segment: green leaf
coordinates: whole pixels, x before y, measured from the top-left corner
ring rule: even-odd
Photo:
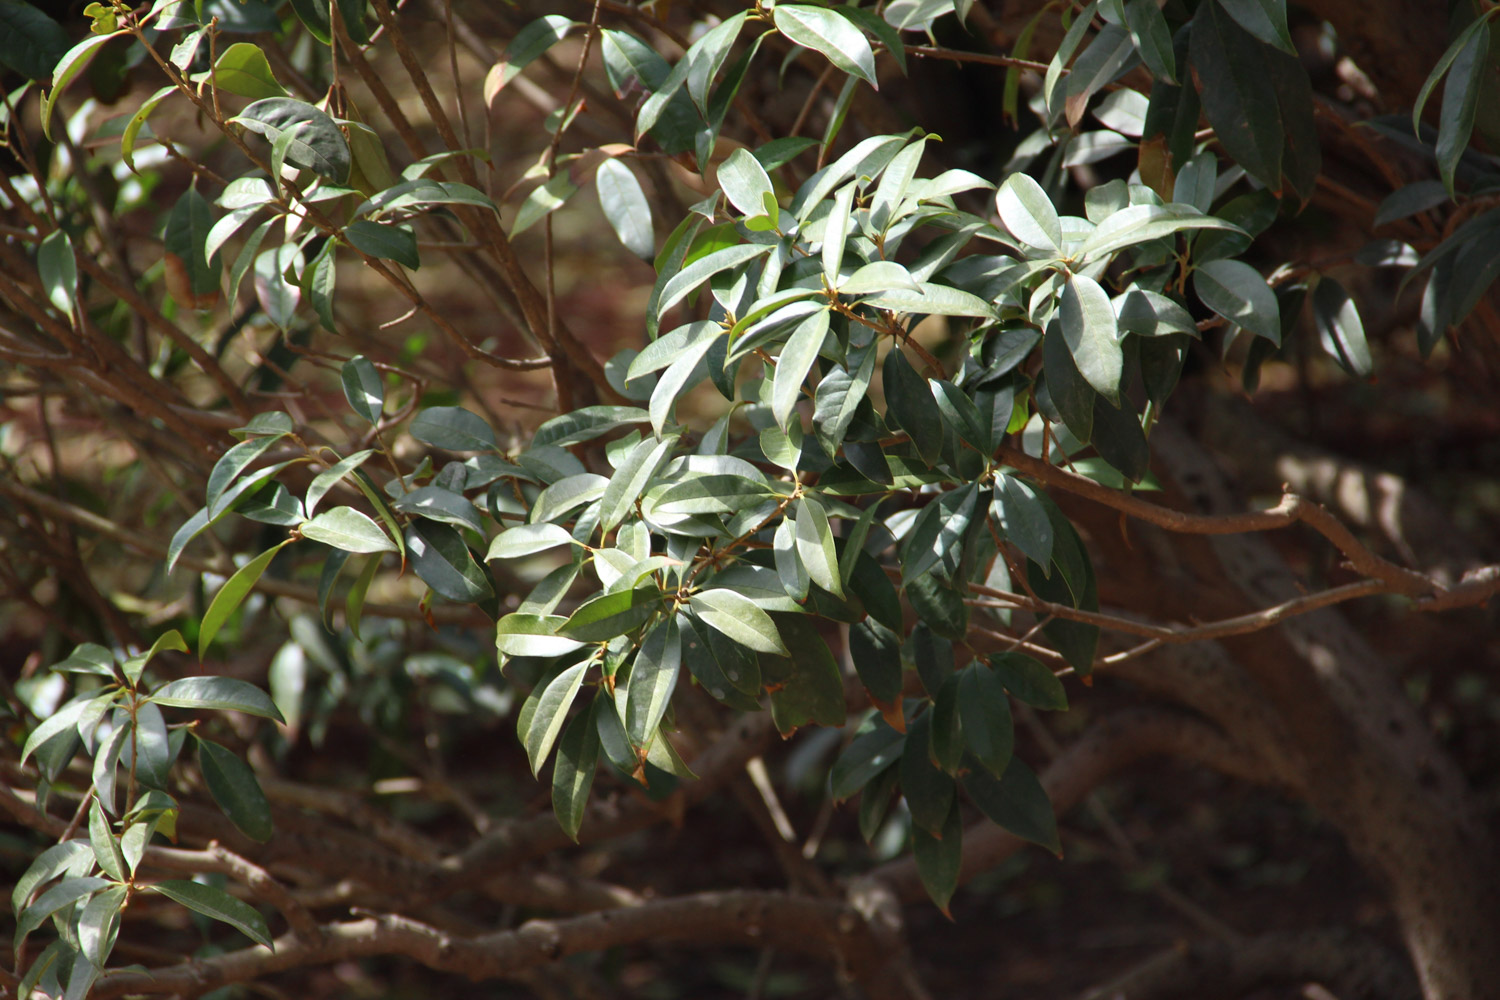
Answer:
[[[863,80],[878,90],[873,50],[863,33],[848,20],[827,9],[808,5],[778,4],[772,12],[774,24],[779,31],[796,44],[820,53],[842,71]]]
[[[1286,0],[1218,0],[1233,19],[1242,27],[1261,41],[1278,48],[1290,55],[1296,56],[1298,52],[1293,43],[1287,25]]]
[[[842,752],[830,771],[831,796],[835,802],[844,801],[860,791],[871,780],[898,762],[902,755],[906,737],[877,718],[872,721]]]
[[[346,399],[355,413],[373,425],[378,423],[384,405],[384,384],[378,372],[370,361],[361,354],[346,362],[341,369],[341,379]]]
[[[215,85],[221,90],[254,100],[287,96],[286,90],[277,80],[263,51],[257,45],[246,42],[236,42],[223,50],[214,66],[211,77]],[[210,74],[195,74],[195,78],[208,79]]]
[[[333,487],[349,475],[375,453],[373,449],[361,451],[342,459],[316,476],[310,485],[305,496],[305,510],[311,517],[321,501]]]
[[[824,343],[829,330],[830,310],[823,309],[814,313],[800,324],[788,339],[777,361],[771,393],[771,405],[772,413],[780,427],[784,429],[800,397],[803,384]]]
[[[37,261],[38,273],[49,300],[55,308],[70,317],[77,297],[77,268],[71,239],[64,230],[58,229],[48,234],[42,241],[37,250]],[[4,16],[5,7],[0,4],[0,20]],[[0,21],[0,31],[3,31],[3,20]]]
[[[122,671],[128,682],[133,686],[138,683],[145,665],[163,650],[173,650],[188,653],[188,648],[179,632],[173,629],[159,636],[144,654],[127,658],[122,664]]]
[[[765,484],[737,474],[713,474],[694,477],[671,485],[655,495],[653,512],[660,514],[732,514],[763,501],[773,494]]]
[[[200,883],[184,880],[166,880],[147,887],[201,914],[234,927],[258,944],[274,949],[267,924],[263,916],[254,908],[222,891]]]
[[[904,287],[895,287],[861,300],[864,305],[904,313],[993,319],[995,313],[988,302],[976,295],[947,285],[930,282],[918,282],[920,291],[914,292]]]
[[[853,200],[858,191],[858,182],[851,182],[840,189],[834,199],[832,208],[825,221],[821,258],[824,280],[830,286],[836,286],[842,263],[846,243],[849,233]]]
[[[270,97],[252,103],[229,122],[240,124],[264,137],[274,145],[286,131],[296,129],[286,153],[286,162],[297,168],[310,170],[340,185],[348,184],[352,160],[347,140],[337,124],[324,112],[305,102],[285,97]]]
[[[1323,277],[1313,290],[1312,300],[1315,321],[1325,348],[1346,371],[1358,378],[1369,378],[1373,370],[1373,363],[1362,322],[1355,302],[1343,286],[1331,278]]]
[[[952,804],[938,831],[934,833],[919,827],[913,827],[913,856],[924,887],[933,901],[945,915],[949,915],[948,906],[957,885],[962,862],[962,839],[963,831],[960,808],[956,800]]]
[[[710,589],[694,593],[689,599],[690,605],[702,621],[731,639],[755,651],[786,656],[790,655],[770,615],[740,593],[726,589]]]
[[[414,233],[409,227],[363,219],[349,223],[342,232],[350,244],[358,250],[372,257],[392,260],[413,271],[420,267],[420,255]]]
[[[1170,83],[1176,81],[1176,65],[1170,28],[1155,0],[1127,0],[1123,8],[1125,23],[1137,52],[1155,77]]]
[[[563,528],[553,523],[542,523],[514,526],[503,531],[492,540],[485,560],[500,558],[519,558],[546,551],[561,545],[576,544],[575,539]]]
[[[665,283],[654,314],[658,318],[701,284],[720,272],[740,265],[771,252],[767,246],[737,244],[714,251],[684,267]]]
[[[1191,26],[1189,54],[1204,113],[1227,154],[1251,175],[1277,193],[1281,190],[1285,134],[1275,87],[1267,71],[1267,55],[1276,51],[1258,40],[1233,20],[1219,1],[1200,4]]]
[[[645,439],[638,443],[615,471],[603,493],[599,518],[600,530],[606,533],[614,529],[631,511],[646,485],[676,443],[675,436],[660,440]]]
[[[1274,294],[1265,280],[1255,269],[1239,260],[1222,259],[1201,263],[1193,273],[1193,286],[1200,300],[1218,315],[1279,347],[1281,343],[1281,321],[1279,307]]]
[[[584,676],[592,661],[584,660],[565,669],[550,681],[538,697],[525,734],[525,744],[533,775],[537,774],[548,756],[566,721],[566,715],[580,689]]]
[[[934,466],[940,459],[944,436],[941,412],[924,378],[912,367],[901,350],[893,349],[887,354],[883,367],[883,377],[888,411],[898,426],[908,434],[924,461]]]
[[[262,437],[252,438],[235,445],[226,451],[216,463],[209,476],[206,488],[207,512],[205,516],[209,521],[224,513],[226,492],[232,483],[257,459],[274,445],[283,435],[279,433]]]
[[[1454,176],[1459,162],[1468,146],[1473,129],[1481,91],[1491,73],[1489,17],[1488,13],[1477,20],[1478,26],[1453,60],[1445,83],[1436,148],[1436,156],[1440,174],[1450,197],[1454,192]]]
[[[568,620],[561,616],[514,613],[503,616],[497,624],[496,646],[500,653],[511,656],[546,657],[561,656],[581,648],[582,642],[557,635],[557,629]]]
[[[17,950],[28,935],[38,928],[54,913],[102,889],[110,887],[112,883],[102,877],[69,877],[45,892],[17,916],[17,925],[14,940]]]
[[[1001,221],[1008,231],[1027,245],[1056,254],[1060,254],[1063,240],[1060,220],[1050,199],[1038,183],[1028,175],[1018,172],[1010,175],[996,192],[996,202]]]
[[[783,516],[773,535],[773,557],[777,573],[788,596],[799,603],[807,600],[811,581],[806,568],[798,556],[797,549],[796,526],[792,519]]]
[[[41,123],[45,137],[51,142],[51,120],[56,101],[62,90],[81,72],[86,68],[103,45],[122,32],[115,32],[108,35],[92,35],[68,49],[50,70],[53,86],[43,97],[41,104]]]
[[[959,712],[961,716],[964,742],[972,754],[997,777],[1002,776],[1011,761],[1014,748],[1014,727],[1008,696],[999,678],[979,660],[974,660],[959,674],[957,682]]]
[[[580,24],[564,16],[554,14],[541,17],[531,22],[516,33],[501,58],[490,71],[485,84],[486,104],[493,104],[495,94],[517,76],[531,62],[542,55]]]
[[[290,539],[265,551],[238,569],[218,591],[204,616],[199,628],[198,655],[201,660],[223,624],[230,618],[253,588],[280,549],[291,543]]]
[[[365,565],[346,595],[346,623],[356,640],[361,639],[360,628],[363,607],[369,588],[383,561],[378,554],[367,559]]]
[[[96,862],[106,875],[118,882],[126,881],[128,876],[124,857],[99,800],[95,799],[90,808],[88,826],[90,843]]]
[[[20,762],[23,767],[29,757],[51,739],[73,730],[83,713],[90,703],[90,698],[79,696],[41,720],[37,727],[28,734],[23,748]],[[76,731],[72,736],[77,737]]]
[[[552,800],[554,812],[563,831],[576,842],[596,771],[600,748],[596,716],[600,704],[596,699],[568,723],[558,744],[552,784]]]
[[[962,781],[965,792],[987,818],[1016,836],[1037,844],[1061,856],[1062,850],[1052,807],[1045,790],[1030,767],[1017,758],[1013,758],[1002,777],[996,778],[985,768],[972,768],[964,774]]]
[[[459,532],[451,526],[427,520],[414,520],[408,526],[406,532],[406,546],[417,574],[433,591],[453,601],[476,604],[493,597],[494,591],[488,574],[476,562]]]
[[[846,715],[842,675],[838,664],[811,616],[791,613],[778,613],[773,621],[790,654],[786,655],[762,654],[759,658],[761,680],[769,695],[773,722],[782,736],[788,736],[796,729],[809,724],[838,727],[845,725]]]
[[[115,943],[119,925],[119,917],[128,889],[122,885],[107,889],[91,898],[79,918],[78,931],[82,954],[95,969],[102,969]],[[76,966],[68,986],[71,992],[80,974]],[[80,989],[79,996],[85,991]]]
[[[655,239],[650,205],[638,181],[630,169],[618,159],[610,158],[601,163],[597,171],[595,180],[602,208],[606,218],[623,245],[632,253],[645,260],[651,260],[655,252]]]
[[[114,666],[115,662],[113,654],[106,648],[94,643],[83,643],[75,648],[71,654],[64,660],[52,665],[51,670],[59,672],[87,673],[109,677],[115,676]]]
[[[929,572],[918,577],[904,587],[904,593],[921,620],[939,634],[954,640],[961,640],[967,635],[969,614],[967,606],[964,602],[965,592],[957,585],[942,580],[933,573]]]
[[[1108,216],[1084,240],[1078,252],[1079,259],[1087,261],[1096,260],[1126,248],[1192,230],[1212,229],[1243,233],[1234,223],[1203,213],[1193,206],[1176,202],[1162,205],[1143,204],[1130,206]]]
[[[259,842],[267,842],[275,832],[269,805],[252,768],[237,755],[217,744],[199,737],[198,742],[200,767],[211,795],[225,816],[245,835]]]
[[[137,173],[133,160],[136,141],[140,131],[158,105],[167,97],[178,92],[175,84],[168,84],[158,90],[140,104],[126,125],[121,135],[121,150],[122,158],[129,169]]]
[[[389,551],[396,551],[396,546],[375,521],[361,512],[350,507],[345,506],[334,508],[303,523],[299,528],[303,537],[351,553],[369,553]]]
[[[0,4],[0,63],[35,81],[42,81],[52,74],[54,66],[69,49],[69,36],[57,21],[35,6],[22,0],[3,0]]]
[[[811,581],[832,594],[842,597],[844,593],[840,576],[838,556],[831,528],[823,504],[810,494],[804,494],[798,501],[796,507],[796,549],[801,564],[806,570]]]
[[[1080,373],[1099,394],[1119,406],[1119,385],[1123,370],[1123,353],[1119,344],[1116,317],[1108,295],[1096,281],[1081,274],[1069,276],[1061,297],[1061,329]]]
[[[900,653],[901,640],[894,631],[872,617],[849,628],[850,657],[862,683],[875,701],[887,705],[898,702],[902,694],[904,669]]]
[[[910,810],[914,827],[935,834],[941,834],[954,800],[956,784],[954,778],[937,767],[930,755],[932,712],[928,711],[919,715],[909,723],[907,736],[900,762],[901,786]]]
[[[1068,703],[1065,689],[1060,679],[1046,666],[1030,656],[1017,652],[991,653],[989,662],[996,678],[1013,695],[1020,700],[1039,709],[1062,711],[1067,709]]]
[[[755,155],[745,148],[738,148],[718,168],[717,177],[719,185],[732,205],[744,216],[751,217],[765,214],[765,195],[774,195],[774,189],[768,174]]]
[[[1008,475],[1000,474],[996,476],[993,505],[995,516],[1008,538],[1029,558],[1045,569],[1051,565],[1053,541],[1052,527],[1045,507],[1037,500],[1035,491],[1027,482]]]
[[[689,96],[705,119],[710,120],[710,90],[713,81],[722,67],[748,16],[749,11],[740,11],[706,32],[689,48],[682,61],[687,65],[684,81]],[[637,127],[640,131],[643,127],[638,120]]]
[[[640,650],[631,667],[626,694],[624,722],[627,734],[633,746],[646,746],[652,735],[656,733],[665,714],[676,686],[682,658],[682,641],[675,617],[667,617],[652,628],[643,639]]]
[[[89,843],[81,839],[71,839],[51,846],[36,857],[15,884],[11,896],[13,911],[21,912],[37,887],[70,870],[78,869],[89,870],[86,866],[93,855]]]
[[[175,203],[163,234],[163,242],[166,253],[178,259],[186,272],[190,289],[194,296],[208,295],[217,291],[222,271],[222,261],[216,256],[211,259],[206,256],[206,240],[213,223],[211,207],[195,187],[190,187]],[[193,303],[181,303],[189,307]]]
[[[266,718],[281,723],[286,722],[269,696],[255,685],[233,678],[213,676],[195,676],[172,681],[150,694],[150,701],[160,706],[177,707],[201,710],[219,710],[236,711]]]
[[[626,591],[602,594],[583,603],[557,631],[557,635],[583,642],[604,642],[636,629],[663,606],[663,592],[653,584]]]
[[[451,451],[496,451],[498,447],[493,430],[482,418],[462,407],[436,406],[422,410],[411,422],[409,431],[416,439],[432,446]]]

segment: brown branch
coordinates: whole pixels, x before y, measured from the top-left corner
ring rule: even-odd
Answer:
[[[150,867],[176,873],[193,874],[211,872],[227,875],[246,886],[255,897],[279,911],[286,920],[295,938],[305,943],[316,943],[322,933],[316,921],[304,906],[278,881],[262,867],[216,843],[201,851],[152,845],[142,859]]]
[[[531,920],[517,929],[465,938],[398,915],[381,915],[320,927],[321,939],[311,941],[290,935],[277,939],[274,950],[257,946],[212,958],[144,972],[110,972],[101,977],[91,995],[99,1000],[134,994],[192,994],[285,971],[375,955],[404,956],[428,968],[478,979],[506,977],[577,953],[643,943],[724,944],[776,948],[833,962],[862,984],[871,998],[910,997],[903,978],[889,973],[899,953],[850,904],[773,892],[731,891],[703,893],[647,903],[624,912],[612,910],[560,920]]]
[[[968,589],[989,599],[966,599],[965,603],[978,607],[1001,608],[1020,608],[1148,638],[1170,644],[1200,641],[1247,634],[1271,627],[1289,618],[1356,598],[1388,592],[1387,585],[1377,580],[1363,580],[1292,599],[1264,609],[1223,620],[1195,626],[1162,626],[1109,614],[1078,609],[1069,606],[971,583]]]
[[[1323,507],[1288,492],[1277,506],[1266,510],[1224,515],[1194,514],[1163,507],[1114,490],[1078,474],[1058,468],[1009,445],[1002,445],[995,454],[999,459],[1043,483],[1095,501],[1126,514],[1174,532],[1189,534],[1222,535],[1267,531],[1305,523],[1337,547],[1356,571],[1385,583],[1395,592],[1412,598],[1443,593],[1441,585],[1427,577],[1398,566],[1374,554],[1354,537],[1351,531]]]

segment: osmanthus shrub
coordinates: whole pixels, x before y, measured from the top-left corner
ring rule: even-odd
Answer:
[[[122,184],[162,166],[164,108],[188,109],[234,149],[239,176],[201,171],[165,214],[160,261],[168,308],[182,314],[240,300],[244,280],[274,326],[337,332],[340,265],[361,262],[418,309],[423,226],[436,219],[501,252],[592,182],[620,242],[656,268],[639,344],[605,363],[598,402],[550,418],[518,447],[465,407],[429,404],[398,372],[342,350],[341,384],[364,446],[341,452],[318,442],[286,411],[262,411],[237,429],[167,551],[168,574],[199,537],[236,517],[260,523],[266,543],[220,585],[190,635],[206,656],[278,559],[318,565],[321,612],[359,634],[366,595],[377,576],[414,572],[434,602],[474,605],[490,616],[501,669],[529,691],[515,725],[534,774],[550,760],[556,820],[576,837],[600,767],[659,789],[694,777],[672,742],[674,693],[689,680],[736,712],[769,712],[783,734],[805,726],[854,727],[830,773],[834,799],[859,798],[859,828],[870,838],[902,796],[920,876],[939,907],[955,892],[962,846],[961,797],[1013,832],[1057,850],[1057,830],[1036,773],[1013,754],[1012,698],[1048,710],[1068,704],[1054,669],[1026,651],[1044,645],[1085,678],[1097,658],[1099,589],[1081,536],[1018,461],[1041,458],[1113,489],[1151,488],[1149,439],[1195,338],[1249,341],[1248,379],[1293,329],[1306,300],[1330,356],[1359,377],[1372,366],[1358,311],[1341,285],[1308,269],[1280,268],[1272,283],[1245,257],[1259,232],[1309,199],[1320,167],[1311,93],[1278,0],[1096,0],[1074,13],[1030,107],[1038,124],[1000,175],[932,168],[935,137],[920,130],[847,139],[843,125],[856,92],[904,70],[905,48],[970,2],[895,0],[882,8],[768,2],[708,21],[675,61],[627,28],[548,15],[518,33],[485,84],[488,100],[567,36],[597,47],[609,86],[635,108],[634,133],[594,148],[559,150],[581,107],[561,105],[548,126],[558,135],[505,212],[480,188],[473,150],[410,156],[394,142],[405,121],[366,121],[338,86],[317,102],[289,87],[263,45],[323,61],[384,44],[393,22],[382,1],[198,2],[89,7],[95,33],[30,70],[51,86],[13,96],[50,134],[88,127],[87,107],[63,121],[62,99],[104,51],[166,81],[115,124],[106,151]],[[86,833],[46,850],[14,888],[19,942],[51,921],[57,933],[21,985],[82,998],[108,962],[122,907],[134,892],[157,892],[269,944],[267,925],[255,908],[208,884],[135,880],[145,846],[175,823],[172,768],[192,753],[214,800],[248,837],[271,837],[270,809],[251,768],[178,712],[227,709],[280,721],[261,689],[219,676],[153,682],[148,660],[163,648],[188,649],[175,631],[142,656],[85,644],[53,669],[73,676],[77,692],[25,740],[46,789],[80,752],[92,760]],[[720,140],[751,67],[776,59],[820,59],[837,95],[820,135],[725,147]],[[1457,170],[1494,171],[1490,160],[1466,159],[1477,58],[1487,53],[1491,10],[1460,37],[1433,77],[1449,75],[1435,148],[1443,182],[1399,190],[1381,211],[1394,219],[1446,198]],[[1425,259],[1427,346],[1470,310],[1493,271],[1494,209],[1467,222]],[[88,220],[53,214],[38,186],[7,183],[5,197],[27,205],[52,322],[77,325]],[[715,186],[680,219],[654,219],[639,176],[641,154],[666,154]],[[1123,177],[1077,192],[1068,169],[1124,157]],[[932,320],[959,346],[936,357],[913,334]],[[473,358],[524,369],[532,361],[501,358],[449,328]],[[1037,612],[1040,630],[1011,632],[1011,607]],[[533,324],[534,338],[562,364],[561,335]],[[60,44],[45,25],[31,24],[32,54]],[[1378,263],[1413,263],[1410,248],[1373,248]],[[1003,110],[1016,114],[1021,60],[1012,68]],[[848,690],[840,665],[844,642],[863,692]],[[493,568],[527,584],[504,602]]]

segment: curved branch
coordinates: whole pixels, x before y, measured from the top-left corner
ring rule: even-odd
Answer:
[[[901,953],[849,904],[776,892],[733,891],[703,893],[560,920],[532,920],[515,930],[470,937],[455,935],[401,916],[383,915],[319,927],[320,939],[312,940],[286,935],[276,941],[274,950],[257,946],[204,960],[143,972],[111,972],[101,978],[91,996],[101,1000],[132,994],[198,994],[221,986],[309,966],[378,955],[404,956],[432,969],[479,979],[507,977],[573,954],[650,941],[701,945],[718,944],[770,947],[831,961],[861,984],[869,996],[881,1000],[911,996],[902,975],[893,974]]]

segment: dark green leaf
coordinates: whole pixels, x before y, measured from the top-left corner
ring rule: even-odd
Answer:
[[[918,827],[913,828],[913,854],[923,885],[930,897],[944,914],[948,916],[948,906],[957,884],[962,862],[962,840],[963,830],[959,803],[954,800],[938,831],[934,832]]]
[[[1262,42],[1274,46],[1291,55],[1298,55],[1287,26],[1286,0],[1217,0],[1237,23]]]
[[[553,773],[552,796],[553,809],[560,826],[569,837],[576,841],[595,775],[600,746],[596,716],[601,703],[592,700],[587,709],[575,716],[567,725],[558,744],[558,751]]]
[[[931,711],[920,714],[909,723],[907,736],[900,762],[901,786],[910,810],[914,827],[935,834],[941,834],[954,801],[955,779],[936,766],[930,755],[932,716]]]
[[[292,541],[288,540],[274,546],[248,562],[235,572],[217,592],[200,625],[198,641],[198,655],[201,660],[218,632],[243,602],[280,549]]]
[[[124,857],[100,802],[97,798],[90,807],[88,826],[90,843],[97,865],[112,879],[123,883],[128,877]]]
[[[515,34],[501,59],[491,70],[485,86],[487,104],[492,104],[496,93],[519,74],[528,64],[545,53],[579,24],[564,16],[553,14],[538,18],[529,23]]]
[[[1481,91],[1487,78],[1491,77],[1489,18],[1487,14],[1477,19],[1478,28],[1472,32],[1452,62],[1444,87],[1436,152],[1439,171],[1450,197],[1454,191],[1454,177],[1458,163],[1469,144]]]
[[[810,616],[780,612],[775,621],[779,637],[785,639],[789,654],[777,655],[762,654],[759,660],[762,680],[770,696],[773,722],[784,736],[807,724],[840,727],[847,720],[842,677],[838,664]]]
[[[77,877],[65,879],[45,892],[18,915],[14,940],[17,950],[28,935],[43,924],[52,914],[73,903],[111,885],[107,879],[95,877]]]
[[[200,883],[184,880],[167,880],[150,885],[149,888],[199,913],[234,927],[257,943],[273,949],[268,926],[263,916],[254,908],[222,891]]]
[[[960,589],[941,580],[932,573],[927,573],[911,581],[904,589],[907,598],[920,619],[940,635],[956,641],[967,636],[969,612],[964,602],[964,594]]]
[[[896,633],[873,618],[851,626],[849,634],[850,657],[863,684],[876,702],[889,705],[895,703],[900,699],[903,687],[903,666],[900,654],[900,640]]]
[[[451,526],[423,519],[411,522],[406,530],[405,539],[413,567],[421,579],[435,592],[453,601],[476,604],[495,596],[488,573],[476,562],[459,532]]]
[[[257,686],[234,678],[210,676],[195,676],[172,681],[152,693],[149,700],[160,706],[177,707],[201,710],[218,710],[237,711],[270,719],[277,722],[285,721],[268,695]]]
[[[1201,3],[1191,25],[1190,52],[1194,78],[1206,115],[1225,151],[1246,171],[1274,191],[1280,192],[1285,136],[1275,88],[1267,72],[1268,55],[1275,51],[1242,28],[1218,2]]]
[[[974,803],[990,820],[1016,836],[1037,844],[1060,856],[1062,852],[1054,813],[1046,792],[1034,772],[1018,758],[1013,758],[1002,777],[997,778],[984,768],[973,768],[966,772],[962,780],[965,791]]]
[[[305,102],[285,97],[273,97],[254,102],[231,121],[259,134],[274,144],[286,130],[296,129],[296,133],[286,153],[286,162],[300,169],[308,169],[341,185],[348,183],[352,160],[347,141],[336,123],[324,112]]]
[[[391,504],[395,510],[473,530],[482,533],[484,529],[478,510],[473,503],[458,492],[430,484],[406,494]],[[485,558],[493,558],[492,554]]]
[[[441,406],[424,409],[412,420],[409,430],[413,437],[429,445],[451,451],[495,451],[498,447],[492,428],[481,418],[463,407]]]
[[[1374,368],[1359,312],[1352,298],[1340,283],[1324,276],[1317,284],[1312,295],[1314,318],[1325,348],[1346,371],[1359,378],[1369,378]]]
[[[347,401],[356,414],[372,424],[378,423],[384,405],[384,385],[379,373],[371,362],[361,354],[352,358],[341,367],[341,380]]]
[[[1170,82],[1176,80],[1176,66],[1171,31],[1155,0],[1127,0],[1123,8],[1126,26],[1137,51],[1146,65],[1157,78]]]
[[[663,593],[655,584],[601,595],[582,604],[557,631],[557,635],[583,642],[603,642],[636,629],[662,607]]]
[[[419,269],[421,261],[415,236],[410,227],[360,218],[348,224],[342,233],[356,249],[372,257],[392,260],[412,270]]]
[[[23,0],[0,0],[0,63],[35,81],[42,81],[53,74],[54,68],[69,48],[69,36],[57,22],[37,7]]]
[[[211,207],[195,187],[190,187],[175,203],[163,234],[163,243],[166,253],[179,260],[185,272],[189,289],[194,296],[206,296],[218,291],[223,264],[217,254],[210,260],[206,254],[206,241],[213,222]],[[186,302],[181,305],[192,307],[196,303]]]
[[[906,737],[877,718],[846,747],[835,762],[830,772],[831,796],[836,803],[848,799],[865,787],[867,783],[900,760]]]
[[[1046,509],[1037,498],[1035,490],[1025,481],[1002,473],[996,476],[994,495],[994,512],[1007,537],[1028,557],[1044,568],[1050,567],[1053,543],[1053,533]]]
[[[626,732],[634,746],[645,746],[657,731],[669,705],[679,675],[682,656],[681,638],[675,617],[667,617],[648,632],[631,667],[626,694],[625,722]]]
[[[1095,391],[1079,371],[1074,355],[1067,342],[1059,322],[1053,321],[1043,339],[1043,368],[1045,379],[1037,393],[1039,408],[1050,418],[1054,415],[1045,408],[1049,401],[1057,416],[1080,441],[1088,441],[1092,434],[1093,406]]]
[[[975,757],[997,777],[1002,776],[1011,761],[1014,747],[1014,726],[1008,698],[1000,679],[979,660],[975,660],[958,675],[957,683],[959,711],[962,718],[964,742]]]
[[[1277,346],[1281,344],[1281,320],[1276,298],[1266,281],[1255,269],[1240,261],[1227,259],[1203,262],[1193,273],[1194,288],[1202,302],[1220,316]]]
[[[275,832],[269,805],[252,768],[237,755],[213,742],[199,738],[199,762],[205,781],[215,802],[236,827],[248,837],[261,842],[268,841]]]
[[[912,367],[901,350],[893,349],[887,354],[883,368],[884,387],[889,414],[901,429],[907,433],[927,464],[932,465],[939,461],[944,437],[942,416],[926,380]]]
[[[1068,707],[1066,692],[1062,683],[1050,669],[1032,657],[1016,652],[990,654],[989,661],[994,674],[1007,690],[1018,699],[1039,709],[1063,711]]]
[[[1149,447],[1138,417],[1130,407],[1128,398],[1123,399],[1124,409],[1113,406],[1101,396],[1095,396],[1094,403],[1091,442],[1102,458],[1132,482],[1140,482],[1149,472]]]
[[[563,669],[540,690],[532,703],[533,709],[525,729],[524,740],[533,775],[537,774],[551,752],[552,748],[566,721],[566,715],[580,688],[591,661],[584,660]]]

